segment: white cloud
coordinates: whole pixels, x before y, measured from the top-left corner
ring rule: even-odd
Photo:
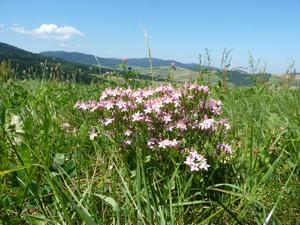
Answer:
[[[64,43],[59,43],[59,46],[62,47],[66,47],[66,44]]]
[[[0,28],[4,28],[6,26],[4,24],[0,24]]]
[[[29,30],[23,27],[17,25],[13,25],[12,30],[18,33],[31,35],[42,38],[47,38],[59,40],[67,40],[73,37],[74,36],[84,36],[84,34],[79,30],[74,27],[70,26],[59,26],[55,24],[43,24],[39,26],[39,27],[32,30]]]

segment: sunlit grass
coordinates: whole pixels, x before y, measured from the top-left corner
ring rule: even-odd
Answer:
[[[89,128],[97,118],[93,115],[82,113],[73,107],[78,99],[86,100],[99,98],[101,92],[109,83],[85,85],[57,82],[24,81],[26,82],[0,83],[0,224],[220,224],[298,224],[300,216],[300,169],[300,91],[282,88],[272,89],[266,86],[247,88],[231,88],[224,94],[222,90],[216,87],[212,89],[212,95],[223,100],[225,116],[230,120],[232,128],[229,134],[234,148],[233,158],[229,169],[224,170],[223,174],[213,174],[214,178],[209,186],[205,186],[201,179],[202,173],[198,174],[184,173],[179,170],[180,163],[172,165],[172,171],[162,179],[153,169],[146,166],[147,160],[140,154],[136,154],[129,158],[123,157],[113,138],[102,133],[97,141],[90,141],[89,136]],[[22,119],[24,127],[23,142],[19,146],[13,143],[13,137],[7,133],[5,127],[13,115],[18,115]],[[137,163],[135,168],[128,166],[127,159]],[[66,130],[62,127],[62,123],[69,123],[70,127]],[[153,180],[149,179],[150,174]]]

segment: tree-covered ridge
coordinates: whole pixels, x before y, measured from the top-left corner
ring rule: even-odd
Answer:
[[[71,77],[82,82],[88,82],[92,80],[91,74],[98,73],[100,69],[94,66],[89,66],[77,63],[69,62],[59,58],[47,57],[39,54],[35,54],[5,43],[0,43],[0,62],[5,61],[10,62],[13,72],[13,76],[20,78],[25,78],[29,76],[33,78],[39,78],[43,75],[47,77],[50,76],[54,76],[54,78],[65,79],[71,79]],[[101,72],[106,72],[112,70],[105,68],[101,68]]]

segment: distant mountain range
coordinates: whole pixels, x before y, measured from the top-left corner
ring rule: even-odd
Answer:
[[[90,54],[86,54],[77,52],[52,51],[51,51],[45,51],[47,52],[42,52],[39,54],[49,57],[60,58],[68,61],[85,64],[88,65],[97,65],[98,63],[96,60],[96,56]],[[152,58],[152,63],[154,67],[170,66],[171,63],[175,63],[177,67],[179,67],[192,70],[199,70],[199,65],[195,63],[183,63],[173,60],[165,60],[157,58]],[[115,58],[107,58],[97,57],[101,65],[105,67],[115,68],[119,68],[118,67],[121,61],[121,59]],[[145,67],[149,67],[149,58],[129,58],[128,60],[130,66]]]
[[[76,52],[52,51],[48,51],[39,53],[44,56],[51,57],[54,59],[59,58],[63,59],[67,61],[89,65],[97,65],[98,63],[95,55],[87,54]],[[183,63],[173,60],[165,60],[157,58],[152,58],[153,67],[158,68],[163,68],[160,70],[158,70],[158,73],[162,72],[166,69],[163,67],[170,67],[171,63],[175,63],[177,68],[182,68],[186,70],[197,72],[201,69],[210,69],[220,73],[220,69],[215,67],[211,67],[199,66],[199,64],[193,63]],[[229,82],[235,85],[244,85],[248,86],[253,84],[253,80],[252,80],[250,75],[246,72],[241,70],[230,70],[228,78]],[[149,58],[128,58],[128,64],[132,67],[139,72],[146,72],[141,68],[149,68]],[[99,61],[101,66],[114,69],[117,69],[120,63],[121,63],[121,59],[115,58],[108,58],[96,57]],[[186,76],[186,80],[188,80],[189,76],[187,72],[185,71]],[[221,77],[218,79],[222,79]]]

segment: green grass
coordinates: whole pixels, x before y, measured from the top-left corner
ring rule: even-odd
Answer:
[[[163,178],[152,168],[148,168],[147,160],[138,149],[135,155],[125,157],[115,144],[113,138],[103,133],[97,141],[89,140],[88,132],[91,124],[96,120],[95,116],[78,111],[73,106],[78,99],[86,100],[99,98],[101,91],[110,83],[84,85],[55,82],[23,81],[25,82],[0,83],[0,224],[285,224],[300,224],[300,151],[300,91],[281,88],[273,88],[265,86],[249,88],[231,88],[225,94],[217,87],[212,89],[213,95],[223,100],[225,116],[230,120],[232,129],[229,133],[234,151],[233,157],[222,174],[213,174],[214,179],[208,187],[201,179],[202,174],[183,173],[178,169],[181,164],[174,164],[172,172]],[[24,134],[19,134],[24,139],[21,145],[15,145],[13,134],[7,133],[6,128],[13,114],[20,116],[23,122]],[[68,133],[61,127],[64,122],[68,122],[70,126]],[[128,166],[128,159],[135,163],[135,167]],[[163,165],[159,171],[164,171]]]

